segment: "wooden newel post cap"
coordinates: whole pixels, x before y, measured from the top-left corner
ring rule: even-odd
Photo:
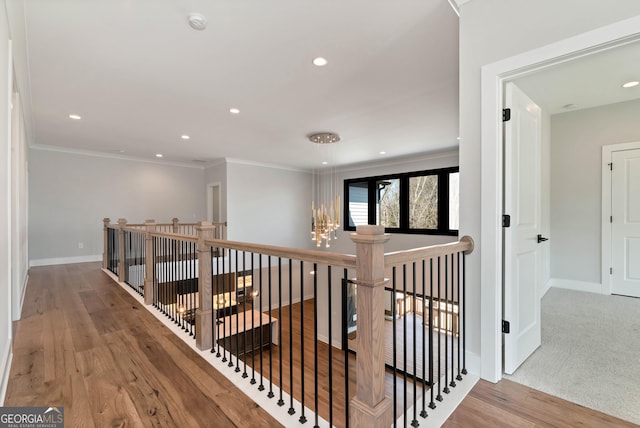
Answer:
[[[105,226],[108,226],[109,225],[111,220],[109,219],[111,218],[103,218],[103,222]]]
[[[119,218],[118,220],[118,224],[121,225],[125,225],[127,224],[127,220],[124,218]]]

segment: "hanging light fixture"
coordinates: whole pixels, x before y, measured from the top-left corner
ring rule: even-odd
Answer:
[[[330,160],[331,145],[340,141],[340,138],[338,134],[327,132],[321,132],[308,135],[308,139],[312,142],[318,144],[318,148],[322,158],[323,167],[315,169],[313,173],[313,185],[311,209],[312,213],[311,231],[312,239],[319,248],[324,241],[326,248],[330,247],[330,241],[337,238],[336,232],[340,225],[340,197],[338,191],[336,172],[331,158]]]

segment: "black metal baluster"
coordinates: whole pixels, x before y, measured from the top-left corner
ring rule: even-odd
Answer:
[[[264,343],[263,336],[263,327],[262,318],[263,312],[262,297],[263,293],[262,288],[262,278],[263,274],[262,263],[263,254],[259,254],[259,292],[260,330],[259,337],[260,335],[260,348],[259,352],[260,370],[260,383],[258,389],[259,391],[263,391],[265,389],[263,381],[264,377],[263,362],[263,351],[262,344]]]
[[[221,294],[222,297],[218,299],[218,313],[222,322],[222,336],[220,337],[222,340],[222,362],[227,362],[226,353],[228,345],[227,340],[231,341],[227,332],[227,318],[225,310],[226,303],[226,286],[225,257],[222,257],[221,261],[222,273],[218,270],[218,277],[220,280],[222,293]],[[223,252],[224,255],[224,249]]]
[[[158,288],[157,283],[158,285],[157,270],[157,262],[156,264],[157,256],[157,247],[156,249],[157,241],[157,237],[153,236],[152,239],[152,278],[153,298],[152,302],[153,306],[157,308],[158,294]]]
[[[416,263],[412,262],[412,273],[413,277],[412,282],[412,290],[413,294],[412,298],[413,320],[413,380],[413,419],[411,424],[414,427],[420,426],[417,420],[417,383],[419,378],[417,368],[417,331],[416,296],[417,292],[416,273]]]
[[[433,359],[434,354],[433,333],[433,326],[434,322],[433,313],[433,281],[434,277],[433,262],[433,257],[430,260],[430,282],[429,305],[429,373],[430,395],[430,401],[429,408],[434,409],[436,408],[434,397],[434,379],[433,372],[434,368]]]
[[[454,361],[455,363],[454,342],[455,337],[454,332],[454,288],[455,274],[454,276],[455,268],[455,259],[453,254],[451,254],[451,278],[450,282],[451,288],[451,299],[450,306],[447,302],[447,308],[448,312],[447,321],[448,331],[449,329],[449,318],[451,321],[450,335],[451,337],[451,378],[449,386],[456,387],[456,383],[454,379],[455,368]]]
[[[294,397],[294,391],[293,372],[294,372],[293,353],[293,285],[292,266],[293,260],[289,258],[289,374],[290,396],[290,406],[288,410],[288,414],[291,415],[295,414],[295,410],[293,405]],[[301,306],[303,303],[303,296],[301,293],[300,302]],[[283,341],[281,337],[279,341]]]
[[[317,301],[318,297],[317,290],[317,280],[318,274],[317,263],[314,263],[314,293],[313,291],[314,299],[313,311],[314,319],[314,392],[315,390],[314,399],[314,403],[315,421],[314,428],[319,427],[318,416],[319,411],[318,386],[318,318],[318,314]]]
[[[396,297],[397,287],[397,280],[396,276],[397,266],[392,266],[392,294],[391,298],[392,316],[392,354],[393,376],[393,426],[397,427],[397,345],[397,333],[396,329],[397,303]]]
[[[268,301],[269,327],[272,322],[272,275],[271,256],[268,256]],[[267,395],[268,398],[274,398],[273,387],[273,350],[270,346],[269,353],[269,391]]]
[[[301,415],[299,419],[300,424],[304,424],[307,420],[305,413],[305,362],[304,357],[305,353],[304,336],[305,338],[304,327],[304,262],[300,260],[300,294],[301,298],[300,313],[300,338],[301,348],[300,352],[301,364],[300,372],[301,382]]]
[[[426,418],[428,415],[426,409],[426,368],[427,364],[425,364],[426,346],[426,340],[425,317],[427,316],[426,311],[426,263],[425,259],[422,259],[422,320],[421,324],[422,338],[422,403],[422,409],[420,415],[422,418]]]
[[[255,296],[255,287],[254,278],[255,274],[254,267],[254,253],[251,253],[251,267],[252,283],[251,318],[251,328],[252,332],[251,337],[251,360],[252,374],[250,384],[254,385],[256,383],[255,376],[255,326],[255,300],[254,302]]]
[[[441,259],[438,255],[437,272],[437,284],[438,290],[437,297],[438,307],[437,342],[437,373],[438,393],[436,397],[436,401],[443,401],[443,398],[441,394],[441,384],[440,380],[441,374],[441,339],[442,319],[441,317],[442,311],[440,294],[441,286]]]
[[[459,313],[461,312],[462,316],[462,374],[465,375],[467,374],[466,365],[466,293],[466,256],[463,252],[462,259],[462,294],[461,311],[459,309]]]
[[[406,264],[402,264],[402,281],[403,287],[402,291],[403,297],[403,305],[402,303],[403,311],[402,315],[403,325],[403,398],[403,415],[404,427],[406,427],[408,422],[407,407],[407,333],[407,310],[406,306],[407,288],[407,283]]]
[[[283,406],[285,403],[283,399],[283,389],[284,385],[282,373],[283,375],[282,347],[283,342],[282,327],[282,262],[281,257],[278,257],[278,290],[279,294],[278,299],[278,313],[279,343],[278,347],[279,361],[279,382],[280,382],[278,406]],[[290,298],[291,301],[291,295]]]
[[[232,305],[231,298],[230,294],[230,316],[234,315],[235,311],[236,329],[236,347],[235,345],[236,353],[236,365],[235,372],[241,372],[239,359],[240,353],[240,346],[239,342],[240,338],[239,319],[238,306],[238,269],[238,251],[234,249],[235,257],[235,267],[234,269],[235,275],[233,275],[235,284],[233,284],[235,289],[235,300],[236,306]],[[244,335],[244,330],[242,334]]]
[[[345,427],[349,428],[349,406],[350,402],[349,391],[349,355],[348,338],[347,331],[344,331],[345,337],[344,361],[345,395]],[[343,274],[343,286],[348,286],[348,272],[345,267]],[[344,318],[346,319],[348,315],[346,300],[343,303],[343,308]]]
[[[332,389],[333,376],[332,331],[332,268],[330,265],[327,267],[328,271],[328,341],[328,370],[329,406],[329,422],[330,426],[333,426],[333,387]]]
[[[242,261],[243,283],[243,334],[242,332],[244,338],[243,343],[243,371],[242,378],[248,378],[247,369],[247,331],[246,320],[247,316],[246,305],[247,300],[249,297],[247,293],[247,286],[246,279],[247,281],[246,266],[246,253],[244,250],[242,253]],[[251,330],[251,337],[253,337],[253,330]]]
[[[445,374],[444,387],[443,392],[447,394],[450,392],[448,382],[448,375],[449,371],[448,364],[448,350],[449,346],[448,341],[448,288],[449,281],[448,280],[448,255],[445,254],[444,264],[445,276],[444,284],[445,290],[445,298],[444,315],[445,313],[444,322],[444,326],[440,327],[444,329],[445,343]]]
[[[231,333],[233,328],[232,307],[232,299],[233,293],[232,286],[233,288],[232,279],[232,249],[228,247],[227,268],[228,268],[224,276],[224,294],[225,298],[222,310],[224,315],[225,322],[228,323],[228,333],[225,325],[225,345],[228,339],[228,344],[229,358],[228,367],[234,367],[232,350],[233,348],[233,338]],[[229,295],[228,308],[226,298],[227,294]]]

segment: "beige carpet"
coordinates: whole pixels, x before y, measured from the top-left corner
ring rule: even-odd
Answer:
[[[547,292],[542,301],[542,345],[513,375],[506,378],[542,391],[629,421],[640,424],[640,299],[620,296],[609,296],[552,288]]]

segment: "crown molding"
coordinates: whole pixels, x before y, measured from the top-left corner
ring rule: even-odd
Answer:
[[[262,167],[283,170],[295,172],[303,172],[307,173],[311,171],[301,168],[297,168],[293,167],[274,164],[265,163],[253,161],[234,158],[225,158],[227,163],[245,165]]]
[[[387,159],[348,165],[337,168],[337,172],[344,173],[368,169],[381,166],[400,165],[450,157],[459,157],[459,151],[457,147],[452,149],[447,149],[439,151],[419,153],[408,156]]]
[[[148,163],[167,166],[173,166],[198,169],[204,170],[206,165],[202,164],[194,165],[187,162],[171,161],[163,161],[119,154],[69,148],[58,146],[37,144],[33,144],[28,147],[34,150],[46,151],[86,156],[131,161]]]

